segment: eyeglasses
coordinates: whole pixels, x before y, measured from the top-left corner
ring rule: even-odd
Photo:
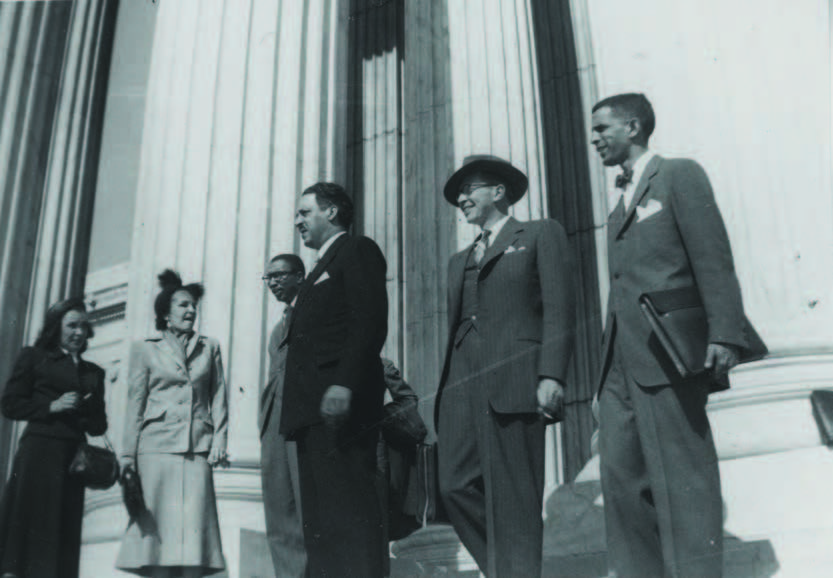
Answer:
[[[480,188],[498,186],[493,183],[470,183],[461,187],[458,195],[463,195],[470,196],[474,192]]]
[[[282,281],[287,279],[292,276],[297,274],[297,272],[282,271],[264,275],[260,278],[267,284],[274,281]]]

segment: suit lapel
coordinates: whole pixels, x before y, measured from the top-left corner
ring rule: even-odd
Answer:
[[[186,352],[186,362],[190,360],[193,356],[197,354],[199,349],[201,349],[204,344],[204,337],[198,334],[194,334],[194,336],[189,341],[187,345]]]
[[[284,340],[288,339],[298,309],[303,307],[310,289],[323,274],[328,266],[334,259],[340,249],[349,238],[349,234],[343,234],[337,238],[320,259],[304,281],[299,291],[295,307],[294,307],[287,323],[287,329]]]
[[[55,363],[61,365],[60,371],[65,375],[69,375],[72,379],[75,389],[79,389],[81,384],[80,373],[80,364],[84,362],[79,357],[79,365],[77,366],[70,355],[66,353],[60,348],[56,348],[56,349],[49,351],[47,355],[52,358]]]
[[[171,359],[176,366],[178,368],[184,372],[186,372],[186,360],[184,356],[184,351],[169,341],[173,337],[169,337],[166,332],[162,338],[157,341],[157,346],[161,353]]]
[[[510,217],[503,227],[494,241],[487,249],[482,260],[480,272],[478,279],[483,279],[491,270],[493,266],[493,261],[499,258],[510,245],[516,240],[519,233],[525,229],[524,224]]]
[[[645,168],[638,184],[631,202],[616,234],[617,239],[631,222],[634,216],[637,207],[649,189],[651,180],[655,177],[658,172],[663,159],[657,155],[652,158],[648,163]]]
[[[449,283],[451,299],[449,315],[450,327],[454,325],[458,319],[460,309],[462,301],[462,295],[465,266],[474,245],[453,256],[449,268]]]

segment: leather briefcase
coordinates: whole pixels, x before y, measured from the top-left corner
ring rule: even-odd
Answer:
[[[697,286],[646,293],[640,296],[639,302],[642,312],[652,329],[662,348],[681,376],[686,378],[703,373],[709,336],[708,320]],[[740,351],[740,363],[747,362],[762,358],[768,351],[760,337],[749,322],[745,319],[744,330],[748,346]]]
[[[108,439],[104,437],[105,443],[108,447],[104,448],[83,443],[79,446],[69,468],[69,474],[82,482],[85,487],[96,489],[107,489],[113,486],[119,478],[119,463]]]

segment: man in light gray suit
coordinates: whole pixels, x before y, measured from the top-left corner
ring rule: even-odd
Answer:
[[[305,577],[307,562],[301,517],[301,505],[296,442],[287,440],[279,431],[287,348],[283,343],[293,303],[305,276],[304,264],[298,256],[293,254],[281,254],[272,258],[262,278],[276,299],[286,305],[283,316],[273,329],[268,348],[270,361],[269,366],[268,381],[261,392],[259,410],[259,427],[261,438],[261,474],[267,537],[277,577]]]

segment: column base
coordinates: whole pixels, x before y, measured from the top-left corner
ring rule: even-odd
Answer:
[[[809,354],[777,356],[740,367],[731,373],[732,389],[712,396],[708,408],[719,456],[725,513],[724,538],[724,578],[827,577],[833,564],[833,553],[828,545],[833,542],[833,494],[829,489],[833,479],[833,451],[822,444],[808,398],[813,389],[833,388],[833,351]],[[598,455],[592,457],[573,482],[559,487],[547,498],[544,540],[544,577],[601,578],[608,575]],[[399,565],[392,578],[411,576],[477,576],[477,571],[465,563],[467,556],[451,526],[430,526],[395,544],[393,549]]]

